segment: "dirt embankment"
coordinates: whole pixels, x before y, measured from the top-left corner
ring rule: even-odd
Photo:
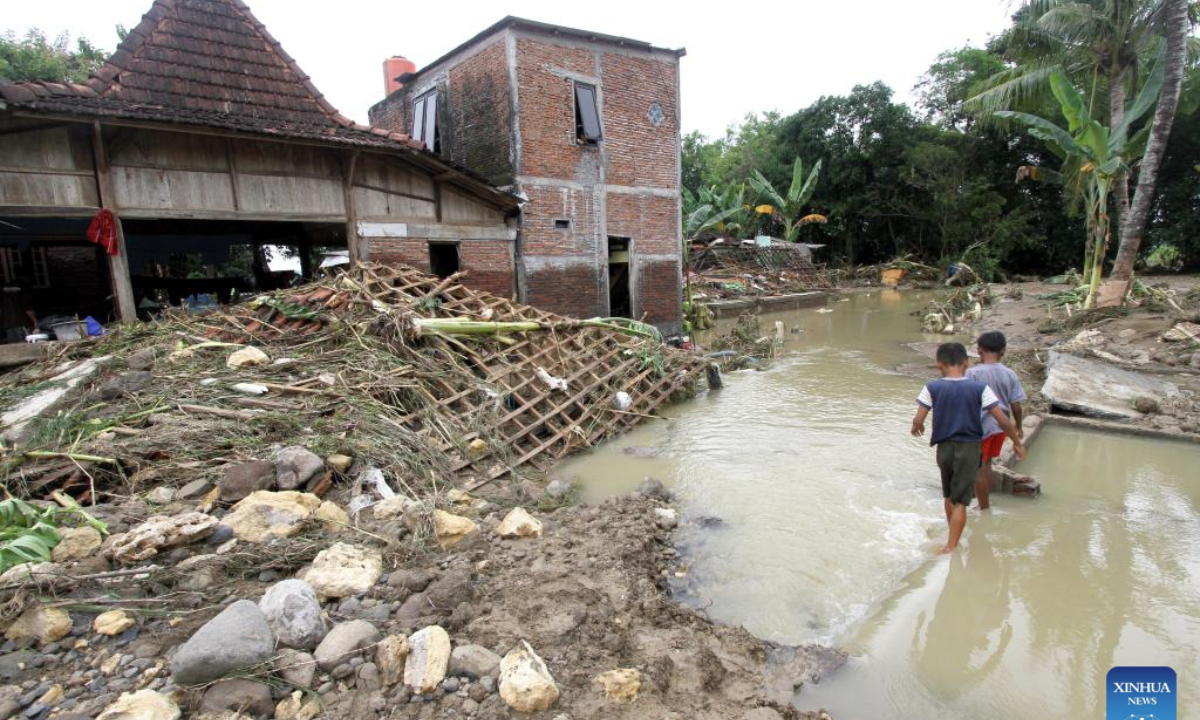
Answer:
[[[482,648],[479,653],[497,660],[524,641],[543,659],[561,694],[549,709],[531,716],[580,720],[644,719],[819,718],[824,714],[801,714],[785,705],[797,685],[817,679],[845,659],[837,652],[813,648],[794,650],[765,644],[741,629],[720,626],[671,600],[663,591],[676,554],[656,512],[668,507],[666,502],[635,494],[594,507],[530,508],[543,524],[541,538],[501,539],[495,531],[508,510],[494,502],[478,500],[449,509],[479,526],[451,549],[436,549],[421,528],[405,533],[402,520],[365,517],[360,530],[313,523],[298,535],[261,544],[236,543],[225,550],[225,533],[158,555],[138,574],[121,573],[100,554],[43,568],[41,591],[29,584],[6,598],[37,610],[53,606],[69,614],[65,634],[44,644],[32,639],[10,640],[0,658],[0,714],[23,712],[28,717],[91,718],[111,707],[121,694],[149,688],[177,702],[189,718],[208,710],[242,706],[253,716],[302,717],[282,706],[297,689],[318,700],[321,718],[510,718],[497,668],[464,670],[455,658],[434,691],[417,695],[404,681],[389,685],[376,642],[436,625],[446,630],[454,648]],[[284,670],[312,659],[274,648],[269,661],[227,674],[253,680],[246,688],[207,680],[192,688],[177,682],[183,655],[197,650],[182,645],[238,600],[257,602],[284,578],[304,576],[308,559],[338,542],[381,555],[386,569],[365,592],[324,600],[314,667],[302,686]],[[338,628],[365,623],[369,641],[330,664],[323,664],[321,649]],[[137,500],[96,509],[118,535],[142,524],[152,510]],[[608,698],[596,677],[617,669],[636,669],[640,684],[635,699]],[[113,608],[124,609],[132,623],[114,636],[96,632],[96,616]],[[225,637],[221,653],[238,656],[246,637]],[[175,517],[189,509],[179,502],[154,510]],[[372,536],[385,534],[407,538],[401,545],[377,543]],[[303,613],[293,609],[294,622],[304,622]]]

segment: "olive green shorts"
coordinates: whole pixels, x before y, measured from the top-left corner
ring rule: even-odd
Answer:
[[[951,500],[953,504],[969,505],[974,496],[974,486],[977,473],[981,465],[982,452],[980,442],[942,442],[937,447],[937,463],[941,473],[943,497]]]

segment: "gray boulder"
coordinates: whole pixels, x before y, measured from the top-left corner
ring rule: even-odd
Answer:
[[[378,642],[381,638],[380,632],[370,623],[360,619],[336,625],[324,638],[314,652],[314,657],[322,670],[329,672],[341,664],[347,662],[352,654],[368,646]]]
[[[554,499],[560,499],[569,495],[573,489],[573,484],[559,479],[554,479],[546,487],[544,491],[545,496]]]
[[[285,649],[280,652],[280,657],[276,665],[279,675],[287,684],[297,688],[306,688],[311,686],[317,670],[315,660],[311,654],[293,649]]]
[[[299,487],[325,468],[323,459],[302,446],[291,446],[282,449],[276,454],[275,463],[275,469],[278,486],[284,490],[291,490]]]
[[[462,645],[452,649],[449,665],[449,675],[453,677],[460,677],[465,676],[472,679],[478,679],[484,677],[497,677],[499,673],[499,666],[502,659],[499,655],[480,645]]]
[[[289,579],[278,583],[271,587],[259,602],[259,606],[280,646],[312,651],[326,635],[327,628],[321,613],[321,607],[314,589],[305,580]]]
[[[198,630],[188,641],[178,648],[171,662],[172,680],[179,685],[199,684],[217,679],[231,672],[260,664],[272,656],[274,649],[274,639],[266,618],[254,602],[242,599],[232,604]]]
[[[201,702],[200,712],[205,714],[218,715],[226,711],[243,711],[253,716],[262,717],[271,717],[274,713],[275,707],[269,686],[263,683],[242,679],[228,679],[215,683],[205,692]]]
[[[669,502],[672,496],[669,490],[665,487],[661,481],[651,477],[647,477],[642,482],[636,491],[641,495],[653,499]]]
[[[1103,362],[1051,350],[1046,367],[1046,379],[1041,391],[1054,407],[1095,417],[1109,419],[1134,419],[1142,417],[1144,413],[1134,407],[1139,399],[1145,408],[1149,402],[1160,404],[1181,395],[1178,386],[1148,375],[1123,369]]]

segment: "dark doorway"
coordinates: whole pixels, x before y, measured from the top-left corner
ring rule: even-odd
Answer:
[[[614,317],[632,317],[632,303],[630,287],[630,238],[609,236],[608,241],[609,316]]]
[[[441,278],[446,278],[460,270],[459,249],[457,243],[429,243],[430,269],[433,274]]]

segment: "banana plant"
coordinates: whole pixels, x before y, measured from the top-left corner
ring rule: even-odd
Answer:
[[[792,182],[785,196],[776,190],[772,184],[757,169],[749,180],[752,187],[767,203],[754,208],[757,213],[776,215],[784,226],[784,239],[789,242],[797,242],[799,238],[800,228],[812,222],[824,223],[827,219],[821,214],[800,215],[815,191],[822,163],[819,159],[805,177],[802,158],[796,158],[793,168]]]
[[[1023,112],[999,111],[994,115],[1024,124],[1032,136],[1045,142],[1063,162],[1063,173],[1025,167],[1018,171],[1018,179],[1025,177],[1057,181],[1076,168],[1075,175],[1080,179],[1087,216],[1087,234],[1084,275],[1089,284],[1084,308],[1093,307],[1103,271],[1103,264],[1111,238],[1111,220],[1108,214],[1108,199],[1114,184],[1144,152],[1146,135],[1144,131],[1130,138],[1129,127],[1153,107],[1163,84],[1163,65],[1161,61],[1156,63],[1138,96],[1115,126],[1109,127],[1092,118],[1083,97],[1062,72],[1054,71],[1049,78],[1051,89],[1068,124],[1067,130],[1045,118]]]

